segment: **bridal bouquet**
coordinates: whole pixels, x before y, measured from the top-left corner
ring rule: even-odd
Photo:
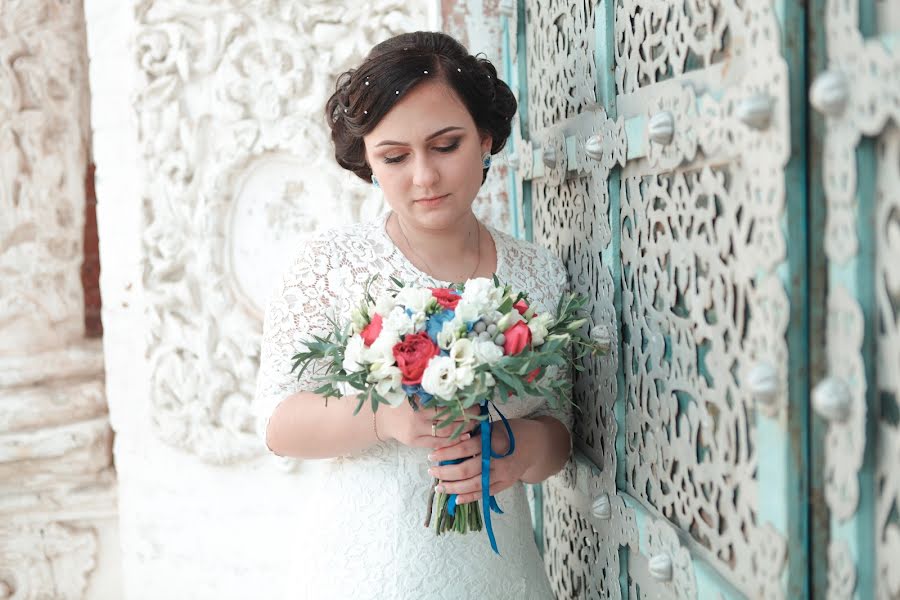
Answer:
[[[322,361],[322,371],[317,378],[322,384],[315,392],[327,398],[355,394],[359,403],[356,412],[368,401],[375,412],[382,403],[393,407],[408,401],[416,411],[421,407],[438,407],[439,428],[461,419],[450,439],[459,437],[474,420],[482,442],[482,515],[477,502],[456,507],[456,495],[437,495],[436,533],[480,531],[485,524],[493,550],[497,552],[488,509],[502,513],[489,489],[490,458],[502,458],[514,452],[515,444],[509,424],[493,402],[504,404],[513,397],[543,396],[555,409],[572,388],[569,377],[544,377],[549,371],[571,368],[582,370],[580,362],[586,353],[604,353],[609,346],[582,333],[586,319],[578,316],[588,299],[575,294],[563,294],[554,315],[537,313],[525,293],[501,284],[496,277],[472,279],[464,284],[447,288],[411,287],[392,277],[395,286],[373,299],[367,283],[363,300],[345,324],[330,318],[333,329],[327,336],[316,336],[304,343],[304,349],[291,358],[299,377],[316,361]],[[509,436],[509,451],[500,456],[491,450],[491,422],[487,412],[489,403],[498,412]],[[426,521],[428,527],[435,498],[429,498]],[[466,410],[477,405],[481,413],[476,418]]]

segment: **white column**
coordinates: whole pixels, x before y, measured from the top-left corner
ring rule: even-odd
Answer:
[[[101,341],[85,339],[84,294],[79,274],[84,255],[85,174],[89,161],[88,87],[84,21],[81,2],[30,1],[0,3],[0,598],[112,598],[120,594],[114,476],[103,376]]]

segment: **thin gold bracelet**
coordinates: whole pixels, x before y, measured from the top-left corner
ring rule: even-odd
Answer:
[[[385,442],[385,440],[384,440],[379,436],[377,428],[377,413],[373,411],[373,428],[377,439],[381,442]]]

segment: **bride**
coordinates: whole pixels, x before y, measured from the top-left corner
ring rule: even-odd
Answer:
[[[377,219],[320,233],[300,247],[267,306],[254,407],[267,448],[279,456],[304,459],[294,476],[305,478],[304,492],[292,514],[280,516],[280,534],[296,541],[296,577],[293,589],[283,591],[285,598],[343,599],[549,599],[554,597],[533,534],[524,483],[539,483],[561,470],[571,454],[571,410],[552,410],[542,398],[512,398],[504,405],[517,445],[510,457],[491,461],[491,489],[504,513],[492,516],[500,555],[493,554],[485,533],[436,535],[423,525],[426,501],[435,477],[440,491],[459,494],[459,503],[479,501],[481,494],[480,439],[466,436],[450,442],[451,427],[433,429],[434,409],[414,411],[405,403],[373,413],[367,405],[354,417],[355,397],[325,400],[311,391],[318,386],[309,371],[299,380],[291,371],[291,358],[298,350],[298,341],[329,332],[329,315],[344,320],[363,295],[363,286],[374,273],[380,275],[370,290],[376,297],[393,277],[413,285],[437,287],[496,274],[502,282],[527,292],[540,313],[553,310],[567,283],[563,262],[547,250],[480,223],[471,208],[490,166],[490,157],[504,148],[516,108],[515,97],[488,60],[474,57],[454,39],[444,33],[418,32],[396,36],[374,47],[360,67],[341,74],[325,109],[339,165],[381,189],[390,211]],[[509,441],[503,427],[494,427],[492,446],[503,454]],[[469,458],[457,465],[437,466],[441,460]]]

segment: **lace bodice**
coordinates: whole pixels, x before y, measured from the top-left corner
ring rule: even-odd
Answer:
[[[492,554],[485,532],[463,536],[448,534],[437,537],[421,525],[430,484],[426,449],[411,448],[392,441],[377,444],[360,452],[326,460],[299,461],[291,476],[305,478],[304,492],[284,534],[317,539],[316,544],[299,543],[296,585],[285,598],[324,598],[459,599],[481,594],[485,598],[547,599],[553,597],[534,540],[524,485],[520,483],[496,496],[505,514],[492,516],[501,557]],[[292,394],[316,388],[311,369],[299,381],[291,371],[291,358],[303,339],[330,331],[329,314],[344,319],[360,301],[366,281],[374,274],[380,275],[369,290],[377,296],[393,277],[414,285],[447,286],[420,271],[398,250],[386,232],[384,215],[372,221],[343,227],[318,234],[300,248],[270,299],[265,315],[260,367],[253,407],[262,441],[269,418],[280,401]],[[539,312],[554,310],[567,282],[563,263],[547,250],[488,227],[497,251],[497,276],[505,283],[527,292]],[[510,418],[552,415],[572,430],[571,408],[553,409],[541,398],[512,398],[499,408]]]

